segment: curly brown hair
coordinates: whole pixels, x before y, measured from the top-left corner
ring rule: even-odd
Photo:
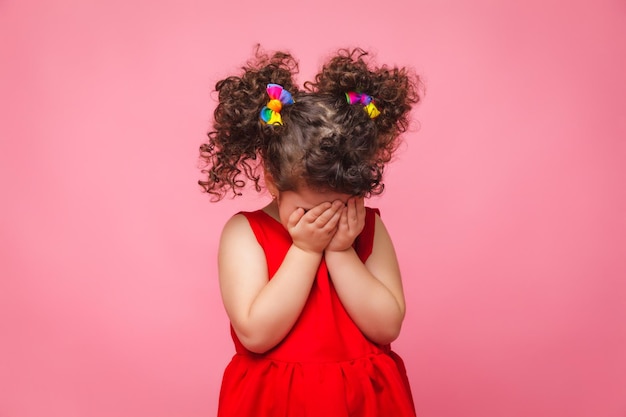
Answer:
[[[385,164],[389,162],[399,143],[399,136],[408,129],[408,115],[412,106],[420,101],[421,79],[405,68],[374,67],[367,59],[369,54],[361,49],[342,49],[324,65],[313,82],[306,82],[303,90],[298,89],[293,78],[298,71],[298,62],[287,52],[276,52],[271,55],[264,53],[257,47],[255,57],[242,68],[242,75],[225,78],[216,84],[219,102],[214,112],[213,130],[208,133],[208,141],[200,146],[200,157],[206,179],[198,181],[205,191],[219,201],[231,190],[236,197],[250,180],[260,192],[261,168],[269,174],[279,191],[295,190],[303,186],[321,191],[330,190],[351,195],[367,196],[381,193],[384,187],[382,181]],[[266,89],[268,83],[280,84],[294,96],[295,104],[284,107],[281,112],[283,125],[268,125],[260,120],[259,113],[268,100]],[[361,105],[349,105],[344,94],[349,91],[361,92],[372,96],[380,115],[372,120]]]

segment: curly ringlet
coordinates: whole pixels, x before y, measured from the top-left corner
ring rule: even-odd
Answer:
[[[208,141],[200,146],[200,153],[205,179],[198,181],[204,191],[212,195],[214,200],[220,200],[231,191],[237,197],[249,181],[260,191],[261,169],[268,173],[280,191],[298,190],[302,186],[321,191],[330,190],[351,195],[367,196],[381,193],[384,186],[382,181],[385,164],[389,162],[399,143],[400,136],[409,126],[408,114],[413,105],[419,102],[420,79],[405,68],[376,67],[369,61],[367,52],[361,49],[341,49],[329,60],[311,82],[305,82],[303,91],[296,86],[293,78],[298,72],[298,62],[287,52],[264,53],[257,47],[254,58],[243,67],[241,75],[228,77],[216,83],[219,101],[214,113],[213,131],[208,132]],[[268,83],[280,84],[294,96],[295,104],[282,108],[281,115],[284,125],[267,125],[259,119],[259,113],[268,100],[266,89]],[[347,91],[363,92],[372,96],[381,114],[372,120],[362,106],[348,104],[345,97]]]

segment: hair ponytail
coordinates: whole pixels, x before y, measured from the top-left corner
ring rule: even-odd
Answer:
[[[305,87],[314,94],[329,96],[333,98],[336,111],[335,124],[341,133],[342,141],[336,141],[334,152],[339,156],[333,169],[344,174],[337,176],[340,180],[332,180],[334,187],[346,189],[352,189],[362,194],[380,194],[384,187],[382,180],[384,167],[398,147],[400,135],[409,128],[409,111],[420,99],[418,91],[422,84],[418,77],[405,68],[389,68],[385,66],[377,67],[370,62],[367,52],[359,48],[350,50],[342,49],[325,64],[313,82],[306,83]],[[327,157],[320,155],[315,164]],[[308,169],[315,170],[313,162]]]
[[[230,189],[235,195],[241,195],[241,190],[246,184],[247,180],[252,180],[257,191],[260,189],[257,157],[265,152],[270,142],[280,136],[283,126],[270,126],[259,121],[259,112],[267,104],[268,98],[266,90],[268,84],[273,83],[280,84],[293,93],[297,91],[292,76],[298,72],[298,64],[291,55],[283,52],[277,52],[270,56],[262,52],[257,45],[255,58],[242,67],[242,76],[231,76],[217,82],[218,104],[214,112],[213,130],[208,133],[208,141],[200,146],[200,158],[204,165],[202,172],[207,177],[199,182],[204,190],[213,195],[215,200],[221,200]]]
[[[379,146],[384,162],[389,161],[391,154],[396,150],[398,136],[407,130],[409,125],[408,115],[413,105],[417,104],[420,100],[419,90],[422,85],[418,76],[411,73],[407,68],[389,67],[385,66],[375,67],[368,59],[368,53],[359,48],[351,50],[342,49],[324,65],[322,69],[315,77],[315,82],[305,84],[307,88],[318,93],[324,93],[337,97],[338,102],[350,105],[345,95],[355,93],[370,96],[375,107],[379,114],[372,116],[369,111],[364,111],[363,120],[368,116],[376,127]],[[352,112],[362,111],[363,106],[352,105]]]

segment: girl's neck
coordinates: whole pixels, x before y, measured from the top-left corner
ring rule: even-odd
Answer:
[[[278,222],[281,223],[281,221],[279,215],[278,206],[275,199],[274,199],[266,206],[261,210],[263,211]]]

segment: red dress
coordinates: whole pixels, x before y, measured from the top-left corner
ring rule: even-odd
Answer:
[[[225,370],[219,401],[218,417],[415,417],[415,412],[403,362],[388,346],[382,346],[368,340],[349,317],[340,300],[329,277],[326,265],[323,259],[308,299],[298,320],[287,336],[275,347],[263,354],[256,354],[247,350],[238,339],[231,327],[236,353]],[[267,259],[269,276],[273,276],[281,264],[292,242],[290,235],[280,223],[264,212],[244,212]],[[367,208],[365,227],[353,246],[364,263],[372,251],[376,210]]]

